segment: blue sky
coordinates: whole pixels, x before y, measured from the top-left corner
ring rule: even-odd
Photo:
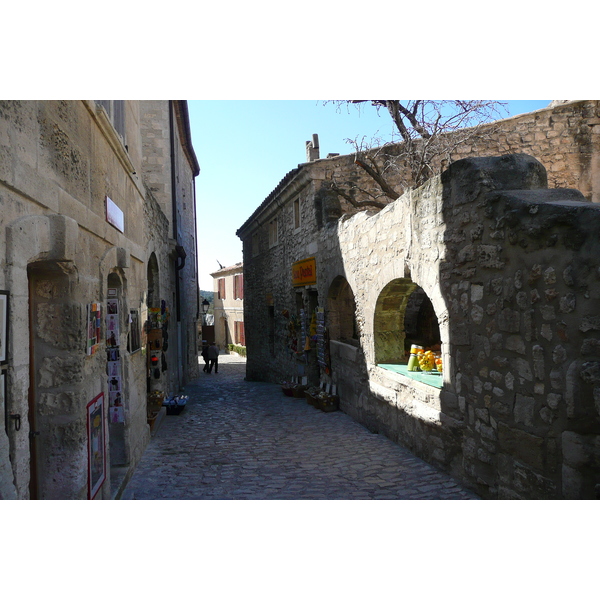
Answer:
[[[363,105],[360,111],[354,106],[339,111],[335,105],[313,100],[188,100],[193,144],[202,171],[196,179],[200,287],[204,290],[213,290],[213,279],[209,274],[219,269],[219,264],[229,266],[242,261],[242,247],[236,231],[289,171],[306,161],[305,142],[311,139],[313,133],[319,134],[320,156],[325,158],[328,153],[348,154],[353,148],[344,140],[358,136],[388,135],[392,130],[391,121],[385,110],[379,114],[371,106]],[[509,116],[547,107],[549,100],[528,100],[524,101],[507,101]]]

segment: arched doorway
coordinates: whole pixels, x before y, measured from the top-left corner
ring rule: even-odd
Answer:
[[[51,260],[31,263],[27,268],[29,291],[29,377],[28,410],[29,428],[30,463],[29,495],[31,499],[77,499],[86,483],[86,446],[79,441],[86,438],[86,421],[84,412],[77,409],[83,378],[83,356],[80,351],[83,343],[80,326],[80,305],[71,300],[73,294],[71,278],[75,271],[65,263],[59,264]]]
[[[331,339],[354,345],[358,345],[358,330],[356,320],[356,304],[354,294],[349,284],[345,278],[341,276],[337,276],[331,284],[327,298],[327,316],[329,328],[329,334]]]

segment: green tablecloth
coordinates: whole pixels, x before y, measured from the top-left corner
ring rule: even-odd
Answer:
[[[443,379],[442,374],[436,371],[427,372],[417,371],[408,371],[407,365],[397,364],[378,364],[379,367],[389,370],[415,380],[441,389],[443,385]]]

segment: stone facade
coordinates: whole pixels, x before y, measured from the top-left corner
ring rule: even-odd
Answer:
[[[460,160],[419,190],[409,192],[380,211],[356,211],[327,190],[328,180],[361,177],[348,156],[308,162],[289,173],[238,232],[244,249],[245,299],[247,352],[247,378],[279,382],[301,373],[313,384],[324,381],[337,385],[342,409],[370,428],[410,448],[420,456],[452,473],[486,498],[593,498],[600,483],[600,381],[597,376],[600,363],[597,310],[600,287],[599,254],[600,208],[588,200],[596,198],[595,152],[583,157],[581,133],[593,131],[597,102],[578,102],[499,122],[504,128],[525,128],[518,135],[538,142],[543,161],[524,155]],[[441,387],[401,374],[394,367],[406,361],[407,347],[423,340],[429,345],[439,341],[445,367]],[[310,325],[315,308],[324,307],[329,338],[325,363],[318,356],[319,342]],[[294,279],[294,266],[313,257],[317,280],[306,284]],[[558,124],[563,118],[573,125],[558,136],[548,134],[548,123]],[[558,187],[562,181],[590,183],[585,193]],[[561,138],[563,161],[548,151]],[[428,311],[434,315],[433,326],[424,327]],[[277,240],[272,235],[273,221],[278,223]],[[297,323],[304,310],[305,323]]]
[[[214,282],[214,328],[215,342],[220,349],[227,351],[230,344],[245,346],[244,317],[243,300],[244,296],[243,263],[239,263],[222,269],[211,274]]]
[[[173,206],[193,197],[193,179],[199,172],[186,128],[187,110],[185,102],[160,102],[164,114],[156,126],[162,137],[169,134],[169,117],[173,123],[174,164],[181,186],[158,200],[148,186],[155,184],[147,177],[148,149],[154,142],[142,125],[158,103],[131,101],[4,101],[0,103],[0,234],[0,289],[7,291],[9,304],[7,357],[1,371],[7,386],[0,412],[0,498],[80,499],[92,495],[102,500],[111,498],[111,471],[117,467],[133,469],[151,436],[147,416],[147,393],[152,385],[168,393],[179,389],[186,379],[195,375],[194,360],[174,351],[167,356],[168,376],[150,384],[145,338],[149,308],[164,299],[172,314],[169,326],[172,348],[187,348],[180,338],[195,340],[197,297],[184,290],[179,294],[189,316],[178,320],[172,301],[177,297],[175,268],[187,253],[186,270],[179,275],[197,280],[195,254],[195,217],[181,218],[178,230],[185,235],[173,239]],[[90,495],[88,471],[88,405],[102,394],[103,414],[92,426],[103,425],[104,437],[105,481],[96,473],[97,488]],[[108,383],[108,322],[113,310],[116,336],[111,341],[118,350],[117,383]],[[96,302],[101,312],[98,343],[90,346],[89,307]],[[113,406],[123,408],[120,422],[109,409],[113,387],[122,395]],[[168,183],[175,171],[166,168],[161,177]],[[156,289],[149,290],[149,273],[153,274]],[[178,360],[185,365],[178,375]]]
[[[543,164],[547,171],[549,188],[577,188],[585,197],[593,202],[600,202],[600,101],[594,100],[565,102],[532,112],[500,120],[483,127],[480,134],[466,143],[457,143],[448,159],[448,163],[467,157],[484,156],[496,156],[514,153],[526,153],[534,157]],[[321,159],[328,162],[326,181],[352,182],[369,191],[376,193],[377,188],[367,174],[354,166],[354,155],[345,155],[330,159]],[[342,198],[337,198],[343,213],[352,214],[358,210]],[[392,177],[391,182],[399,192],[402,187]],[[391,201],[383,197],[378,197],[381,202]]]

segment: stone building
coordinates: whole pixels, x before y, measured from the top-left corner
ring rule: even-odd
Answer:
[[[487,498],[592,498],[599,492],[600,476],[600,326],[598,319],[600,290],[600,206],[595,202],[600,184],[595,166],[599,155],[596,122],[600,114],[597,101],[582,101],[556,106],[496,123],[496,137],[475,150],[482,157],[457,160],[441,175],[417,190],[409,191],[380,211],[358,211],[329,189],[329,180],[361,177],[348,156],[320,159],[314,155],[284,178],[237,232],[243,243],[246,311],[247,378],[277,382],[301,374],[313,385],[323,381],[336,385],[342,409],[375,432],[380,432],[455,476]],[[441,349],[443,375],[407,372],[407,351],[413,343]],[[521,153],[492,157],[497,150],[515,149],[517,137],[534,157]],[[562,188],[565,182],[586,192]]]
[[[111,499],[111,489],[134,468],[150,438],[148,397],[150,392],[171,393],[197,374],[196,328],[197,302],[194,178],[200,172],[191,142],[186,101],[108,101],[0,101],[0,281],[1,329],[0,497],[23,499]]]
[[[244,289],[243,262],[223,268],[211,274],[214,281],[214,323],[215,341],[219,348],[226,351],[230,344],[245,346],[244,311],[243,307]]]

